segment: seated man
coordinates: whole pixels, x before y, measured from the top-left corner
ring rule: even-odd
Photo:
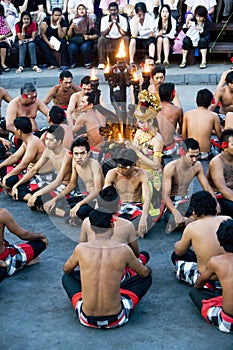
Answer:
[[[223,332],[229,333],[233,333],[233,287],[232,289],[233,281],[233,219],[229,219],[222,222],[217,231],[217,236],[219,243],[225,252],[221,255],[211,257],[202,273],[198,278],[195,284],[195,288],[190,291],[190,297],[201,313],[204,319],[209,323],[213,325]],[[216,276],[218,278],[222,287],[222,295],[202,289],[207,281]]]
[[[208,260],[213,256],[220,255],[224,252],[217,239],[216,232],[221,222],[229,218],[226,216],[216,216],[216,201],[208,191],[200,191],[195,193],[194,193],[191,199],[190,207],[195,221],[189,224],[184,231],[181,240],[177,241],[174,246],[175,250],[172,254],[172,261],[176,268],[176,275],[179,280],[184,281],[192,285],[194,285],[199,275],[205,270]],[[208,288],[217,288],[219,283],[216,283],[216,278],[212,277],[207,285]],[[189,249],[192,245],[193,250]]]
[[[233,129],[225,129],[222,134],[220,140],[222,147],[222,152],[216,156],[210,161],[209,165],[209,169],[207,175],[209,182],[215,192],[216,196],[221,208],[221,214],[226,215],[233,217]]]
[[[26,230],[21,227],[14,219],[10,212],[4,208],[0,208],[0,271],[0,283],[4,277],[12,275],[19,270],[28,265],[33,264],[39,261],[39,254],[44,251],[47,247],[48,243],[47,239],[44,234],[34,233]],[[4,230],[5,226],[11,232],[23,240],[27,240],[27,243],[14,245],[10,244],[4,238]]]
[[[218,106],[219,102],[221,102],[220,113],[225,114],[228,112],[233,112],[233,71],[231,71],[226,75],[225,82],[226,80],[226,85],[217,89],[214,94],[215,102],[210,106],[210,110],[214,110]]]
[[[48,93],[43,102],[47,105],[52,101],[54,105],[59,107],[65,110],[67,110],[71,95],[75,93],[80,91],[82,89],[77,85],[72,83],[73,79],[73,74],[69,71],[62,71],[60,74],[59,79],[59,83],[61,84],[53,86],[48,92]]]
[[[90,214],[89,218],[92,229],[95,233],[95,238],[88,242],[79,244],[64,265],[64,273],[62,283],[79,317],[80,323],[88,327],[109,329],[120,326],[128,322],[131,312],[148,290],[152,282],[151,273],[151,269],[143,265],[139,262],[130,248],[126,245],[115,241],[111,239],[113,233],[112,214],[108,212],[93,210]],[[137,275],[128,279],[121,283],[122,272],[126,265],[135,271]],[[74,270],[79,265],[81,270]]]
[[[138,235],[143,238],[144,236],[150,229],[152,224],[152,219],[149,214],[150,198],[150,190],[147,176],[143,170],[135,166],[137,159],[137,155],[135,151],[131,149],[122,149],[119,153],[117,160],[117,167],[108,171],[105,180],[104,188],[108,186],[114,185],[119,193],[121,201],[123,202],[119,211],[119,216],[129,220],[133,223]]]
[[[169,222],[166,229],[167,232],[171,232],[180,226],[182,228],[191,221],[189,218],[192,213],[188,208],[190,195],[189,194],[189,187],[195,177],[197,177],[203,189],[211,193],[214,198],[214,193],[205,176],[203,166],[198,160],[200,149],[199,144],[196,140],[189,138],[184,141],[184,145],[186,149],[183,156],[170,162],[164,167],[163,176],[162,192],[164,204],[167,206],[167,210],[164,215],[164,219]]]
[[[207,89],[203,89],[198,91],[196,98],[197,109],[191,110],[185,112],[183,121],[182,130],[182,137],[184,141],[187,138],[193,138],[199,142],[200,148],[200,159],[209,159],[213,158],[213,155],[211,147],[210,140],[213,130],[216,132],[218,139],[220,139],[221,133],[221,129],[220,122],[219,118],[217,114],[213,112],[208,110],[208,106],[209,107],[213,98],[212,92]]]

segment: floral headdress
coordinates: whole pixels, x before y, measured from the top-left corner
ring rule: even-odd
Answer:
[[[157,117],[157,115],[162,109],[160,105],[160,99],[158,94],[156,93],[152,93],[146,90],[143,90],[139,93],[138,98],[138,104],[136,108],[135,114],[134,114],[137,119],[137,120],[144,121],[144,122],[150,119],[153,119]]]

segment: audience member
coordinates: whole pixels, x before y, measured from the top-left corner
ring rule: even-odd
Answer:
[[[52,11],[52,15],[45,17],[41,24],[40,31],[41,37],[39,41],[39,45],[42,51],[47,65],[47,69],[50,70],[58,67],[59,65],[57,60],[55,56],[54,57],[54,52],[59,51],[61,55],[61,69],[68,69],[69,65],[68,60],[68,56],[66,36],[67,32],[67,24],[65,20],[62,15],[62,10],[56,6]],[[57,44],[57,46],[54,45],[54,40]]]
[[[38,27],[39,31],[40,30],[40,26],[43,20],[46,15],[44,11],[44,1],[42,0],[32,0],[34,1],[28,0],[16,0],[17,5],[19,9],[20,14],[21,13],[24,11],[28,11],[31,13],[33,21],[37,23]]]
[[[4,8],[2,4],[0,4],[0,51],[1,69],[0,74],[3,72],[1,71],[8,72],[10,71],[10,67],[6,66],[5,60],[6,61],[7,50],[9,49],[10,45],[9,36],[10,38],[13,34],[5,18],[4,12]]]
[[[128,4],[127,0],[117,0],[119,1],[113,0],[100,0],[99,8],[102,10],[103,15],[111,15],[110,8],[109,4],[116,2],[119,8],[119,13],[122,14],[124,13],[124,9],[127,4]]]
[[[18,12],[11,0],[5,0],[1,1],[1,5],[2,4],[4,8],[4,12],[6,20],[12,33],[12,36],[8,38],[13,42],[15,41],[16,34],[15,27],[16,22],[17,24],[18,18]]]
[[[53,9],[58,7],[62,10],[62,14],[65,18],[67,14],[67,8],[68,10],[67,3],[68,5],[68,0],[46,0],[46,11],[48,15],[52,15],[52,13]]]
[[[25,65],[25,59],[27,51],[28,51],[30,58],[32,70],[38,73],[40,73],[43,71],[37,66],[36,49],[36,45],[35,40],[36,36],[37,28],[36,22],[32,21],[32,17],[30,13],[31,12],[25,11],[21,13],[20,20],[16,25],[16,32],[18,41],[19,55],[19,66],[17,70],[16,69],[16,73],[22,73],[24,69]]]
[[[85,7],[87,10],[87,14],[89,15],[93,15],[94,13],[94,8],[93,1],[91,0],[84,0],[86,1],[80,0],[68,0],[68,19],[70,23],[76,16],[77,14],[77,7],[80,5],[85,5]],[[94,19],[95,16],[91,18]]]
[[[69,40],[68,52],[70,61],[70,67],[75,69],[78,53],[80,49],[84,58],[85,68],[92,68],[92,52],[94,45],[94,40],[98,38],[98,31],[92,18],[87,14],[87,7],[81,4],[77,6],[77,11],[75,17],[71,20],[71,24],[67,33]]]
[[[217,4],[216,0],[185,0],[186,6],[187,4],[186,21],[186,25],[188,25],[189,21],[194,19],[195,15],[195,11],[198,5],[199,6],[204,6],[207,10],[208,19],[211,21],[212,21],[212,16],[213,16],[215,11],[215,7]]]

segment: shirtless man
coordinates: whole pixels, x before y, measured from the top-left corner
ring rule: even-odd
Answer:
[[[82,90],[81,89],[78,85],[72,83],[73,79],[73,76],[71,72],[63,70],[60,74],[59,78],[59,82],[60,84],[53,86],[49,91],[43,102],[47,105],[52,101],[54,105],[59,107],[65,110],[67,110],[71,95]]]
[[[8,210],[4,208],[0,208],[0,274],[0,283],[4,277],[13,275],[13,274],[21,269],[26,266],[34,264],[39,261],[39,256],[47,247],[48,241],[44,234],[35,233],[24,229],[15,221],[13,217]],[[5,227],[12,233],[18,237],[23,240],[27,240],[29,242],[15,245],[9,244],[4,238],[4,231]]]
[[[213,256],[207,263],[205,268],[195,283],[195,287],[190,292],[190,296],[192,300],[201,313],[204,319],[209,323],[213,325],[223,332],[229,333],[233,333],[233,219],[229,219],[222,222],[217,231],[217,237],[220,244],[224,251],[223,255]],[[219,279],[222,289],[222,295],[202,289],[206,282],[207,281],[215,276]]]
[[[224,129],[233,129],[233,112],[228,112],[227,114],[226,112],[225,122]]]
[[[53,174],[51,173],[47,174],[46,176],[40,175],[40,171],[47,162],[51,162],[53,168],[53,172],[58,173],[60,169],[65,155],[68,150],[62,146],[62,142],[64,137],[64,131],[61,126],[53,125],[48,130],[46,134],[45,141],[46,148],[44,150],[40,158],[34,166],[13,186],[12,191],[12,195],[15,200],[19,200],[22,196],[20,192],[26,193],[23,198],[23,199],[27,201],[31,198],[32,192],[28,186],[29,180],[31,184],[32,182],[36,183],[36,187],[34,184],[34,191],[46,185],[51,179]],[[48,198],[51,199],[51,196]]]
[[[226,75],[226,85],[221,88],[217,89],[214,94],[214,98],[215,100],[213,104],[212,103],[209,109],[211,110],[215,110],[215,109],[218,105],[219,102],[221,102],[220,113],[225,114],[228,112],[233,112],[233,70]]]
[[[12,100],[12,97],[11,96],[5,88],[1,87],[0,88],[0,118],[1,116],[1,104],[3,100],[8,103]]]
[[[135,151],[131,149],[122,149],[119,153],[117,161],[117,167],[108,171],[105,180],[104,188],[111,185],[115,186],[120,196],[121,201],[123,202],[119,211],[119,216],[126,218],[133,223],[138,235],[143,238],[151,227],[152,223],[152,219],[149,214],[150,198],[150,191],[147,176],[143,170],[135,166],[137,160],[137,156]],[[142,197],[144,201],[142,206]]]
[[[95,160],[90,158],[90,146],[87,140],[82,137],[78,137],[73,143],[71,147],[72,159],[72,172],[70,180],[67,186],[55,197],[44,205],[44,209],[48,214],[52,212],[54,207],[59,205],[59,208],[64,208],[65,196],[69,194],[78,186],[81,193],[77,193],[72,197],[67,200],[70,207],[69,213],[70,217],[69,224],[74,225],[78,224],[80,221],[85,219],[93,209],[96,203],[95,199],[102,188],[104,180],[100,164]],[[58,202],[59,200],[63,200],[61,206]],[[65,214],[65,209],[63,209],[63,217]]]
[[[195,283],[199,275],[205,270],[208,260],[213,256],[223,254],[224,250],[220,245],[217,239],[216,232],[221,222],[230,218],[227,216],[216,216],[217,211],[216,208],[216,201],[208,191],[200,191],[195,193],[194,193],[191,199],[190,207],[195,221],[191,223],[186,227],[180,240],[175,243],[175,250],[172,254],[172,261],[176,268],[176,275],[179,280],[186,282],[193,286]],[[218,285],[213,281],[217,278],[211,278],[210,284],[209,288],[214,288]],[[194,248],[191,251],[190,247]]]
[[[219,118],[217,114],[213,112],[208,110],[209,107],[213,98],[212,92],[207,89],[203,89],[198,91],[196,99],[197,109],[192,110],[185,112],[183,121],[182,130],[182,137],[184,141],[187,138],[193,138],[199,142],[200,148],[200,160],[205,159],[212,159],[213,155],[210,142],[212,132],[214,129],[219,140],[221,136],[221,127]]]
[[[45,148],[44,144],[39,138],[32,134],[32,126],[31,119],[27,117],[16,117],[14,120],[14,132],[17,137],[23,141],[22,145],[20,147],[17,151],[5,160],[0,164],[0,171],[2,179],[1,187],[8,189],[13,187],[15,183],[19,181],[19,176],[25,169],[30,170],[40,158]],[[9,173],[7,167],[10,166],[14,166],[12,165],[18,164],[12,169]],[[20,162],[17,164],[18,161]]]
[[[176,155],[178,150],[178,146],[175,141],[174,137],[176,132],[181,133],[182,128],[183,112],[181,108],[176,106],[172,103],[176,93],[175,91],[175,87],[173,83],[164,83],[159,86],[159,93],[161,104],[162,110],[158,114],[157,118],[159,127],[159,131],[162,137],[164,145],[163,152],[164,156],[169,157]]]
[[[76,133],[80,130],[83,125],[85,125],[88,139],[91,149],[93,158],[98,159],[99,155],[101,151],[101,146],[104,141],[104,136],[100,135],[99,128],[106,126],[106,120],[105,116],[98,112],[94,107],[95,95],[92,93],[86,93],[82,98],[80,104],[80,108],[82,108],[82,112],[77,119],[75,124],[72,129],[73,132]]]
[[[14,121],[16,117],[26,116],[26,117],[30,118],[32,125],[32,131],[34,132],[38,130],[38,126],[36,120],[37,112],[39,111],[46,116],[48,115],[49,109],[41,100],[37,98],[37,91],[35,86],[31,83],[25,83],[21,88],[21,95],[15,98],[9,102],[6,112],[6,129],[14,134]]]
[[[152,77],[151,82],[152,82],[147,90],[153,93],[159,93],[159,86],[165,82],[166,71],[164,66],[162,65],[158,66],[157,66],[152,70],[151,75]],[[182,108],[177,92],[174,95],[173,104],[178,107]]]
[[[80,323],[88,327],[101,328],[111,328],[118,327],[128,322],[131,311],[134,309],[140,300],[147,292],[152,282],[151,271],[150,267],[144,265],[139,262],[130,248],[125,244],[119,243],[111,239],[113,233],[112,214],[107,212],[101,212],[101,215],[97,210],[93,210],[89,217],[92,228],[95,233],[95,238],[85,243],[81,243],[77,245],[73,253],[64,265],[64,274],[62,280],[63,286],[72,302],[74,308],[77,312]],[[121,282],[122,272],[126,265],[137,273],[137,275]],[[73,270],[80,265],[80,270]]]
[[[70,126],[73,127],[73,121],[76,121],[80,112],[81,112],[80,103],[82,99],[83,96],[88,92],[92,92],[92,89],[90,80],[90,76],[86,76],[81,79],[80,87],[81,85],[81,91],[74,93],[70,98],[68,106],[66,115],[67,117],[67,121]]]
[[[221,208],[221,214],[226,215],[233,217],[233,129],[227,129],[223,131],[220,140],[223,151],[212,159],[210,162],[208,171],[207,176],[209,182],[215,192],[216,196]]]
[[[177,227],[184,227],[191,220],[187,218],[193,213],[188,209],[189,203],[189,187],[193,179],[197,177],[203,189],[211,193],[214,198],[214,193],[205,176],[203,166],[198,160],[200,149],[199,144],[196,140],[189,138],[184,141],[184,145],[186,149],[185,154],[179,158],[168,163],[164,168],[163,174],[162,193],[164,203],[168,210],[164,213],[164,218],[168,223],[166,230],[168,232],[172,232]]]

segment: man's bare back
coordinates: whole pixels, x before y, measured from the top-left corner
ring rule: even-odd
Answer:
[[[162,136],[164,144],[168,145],[174,142],[174,136],[176,131],[177,125],[178,123],[179,127],[181,133],[182,123],[182,119],[183,115],[182,110],[180,107],[175,106],[169,102],[161,102],[161,105],[162,109],[159,113],[157,117],[160,132]]]
[[[231,88],[227,85],[228,86],[225,86],[216,91],[215,96],[216,103],[220,100],[222,104],[221,108],[220,109],[220,113],[226,114],[228,112],[233,112],[233,92]]]

